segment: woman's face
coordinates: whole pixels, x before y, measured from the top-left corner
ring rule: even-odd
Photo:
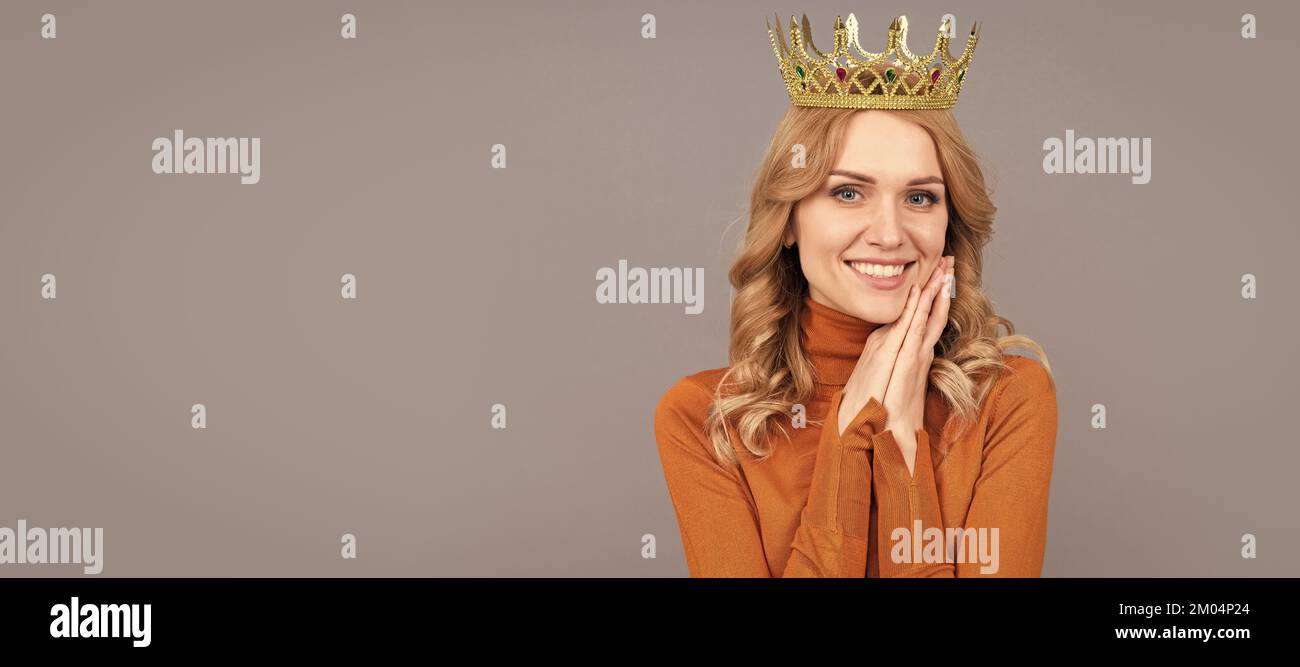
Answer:
[[[868,322],[886,324],[895,321],[903,311],[910,285],[922,285],[942,258],[948,220],[946,192],[934,142],[923,127],[885,111],[874,110],[855,113],[848,126],[843,151],[824,185],[795,205],[793,227],[787,232],[785,243],[795,241],[812,300]]]

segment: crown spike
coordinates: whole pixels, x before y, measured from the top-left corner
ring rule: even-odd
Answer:
[[[914,62],[920,60],[917,56],[910,51],[907,42],[907,23],[906,16],[901,16],[901,28],[899,32],[898,52],[908,60]]]
[[[785,39],[780,28],[782,23],[778,14],[776,20],[777,30],[773,31],[770,23],[768,23],[768,34],[779,59],[784,60],[788,57],[789,51],[786,47]]]
[[[812,36],[812,32],[809,20],[805,13],[802,17],[802,27],[804,44],[817,54],[818,59],[823,60],[829,60],[828,56],[815,46]]]
[[[887,44],[886,53],[898,51],[898,46],[905,38],[907,27],[906,16],[898,16],[891,23],[890,29],[887,38]]]
[[[805,13],[798,24],[792,14],[791,26],[792,42],[797,45],[798,58],[801,64],[795,64],[796,68],[808,67],[801,78],[801,94],[822,95],[828,94],[832,85],[832,75],[827,74],[825,64],[830,59],[812,43],[812,31],[808,18]],[[817,58],[812,57],[808,53],[809,46],[817,54]]]
[[[845,25],[841,17],[837,15],[834,33],[834,42],[831,57],[837,59],[842,55],[847,54],[847,48],[846,30]]]
[[[935,46],[931,53],[923,58],[918,59],[918,64],[927,66],[938,58],[942,61],[942,55],[947,52],[949,20],[945,18],[940,27],[936,39]]]
[[[793,80],[795,73],[790,71],[792,68],[787,64],[789,59],[788,55],[789,51],[786,49],[785,40],[780,29],[781,23],[779,15],[775,15],[778,30],[773,31],[770,21],[765,18],[769,36],[769,40],[776,55],[782,74],[783,78],[787,80],[787,87],[790,93],[794,94],[794,84]]]
[[[869,52],[862,47],[859,41],[858,22],[854,14],[850,12],[846,24],[846,29],[848,42],[863,60],[872,61],[882,59],[885,54]]]
[[[958,59],[958,62],[964,64],[968,63],[972,57],[979,37],[979,31],[980,25],[977,21],[973,26],[962,54]]]
[[[807,53],[802,34],[797,19],[792,14],[789,27],[790,35],[790,48],[791,52],[790,56],[792,60],[797,58],[802,62],[806,62],[811,59]]]

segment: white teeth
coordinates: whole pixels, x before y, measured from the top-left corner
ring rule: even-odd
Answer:
[[[901,274],[906,267],[906,264],[898,265],[883,265],[860,262],[850,262],[851,267],[860,273],[874,277],[885,278],[893,277]]]

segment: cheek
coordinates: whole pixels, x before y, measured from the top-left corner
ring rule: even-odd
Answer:
[[[923,252],[926,256],[939,256],[943,254],[946,245],[947,217],[945,216],[920,230],[919,244]]]
[[[817,211],[815,206],[806,215],[800,216],[798,224],[799,239],[802,250],[801,260],[805,262],[824,262],[837,256],[852,240],[852,234],[846,234],[849,229],[844,225],[837,224],[833,217]]]

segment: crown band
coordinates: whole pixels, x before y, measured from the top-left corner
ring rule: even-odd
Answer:
[[[980,24],[975,22],[961,57],[954,58],[949,51],[948,20],[941,23],[934,51],[926,57],[918,57],[909,50],[906,42],[907,20],[905,16],[896,17],[889,27],[887,48],[878,54],[863,50],[858,39],[858,24],[854,14],[849,14],[847,22],[836,16],[833,50],[828,54],[822,52],[813,44],[808,18],[804,14],[801,27],[792,15],[790,21],[790,47],[786,48],[785,39],[768,24],[768,34],[792,103],[797,106],[869,109],[948,109],[956,104],[978,40]],[[809,56],[809,47],[817,57]],[[890,64],[887,60],[891,55],[895,58]],[[850,44],[856,53],[850,52]]]

